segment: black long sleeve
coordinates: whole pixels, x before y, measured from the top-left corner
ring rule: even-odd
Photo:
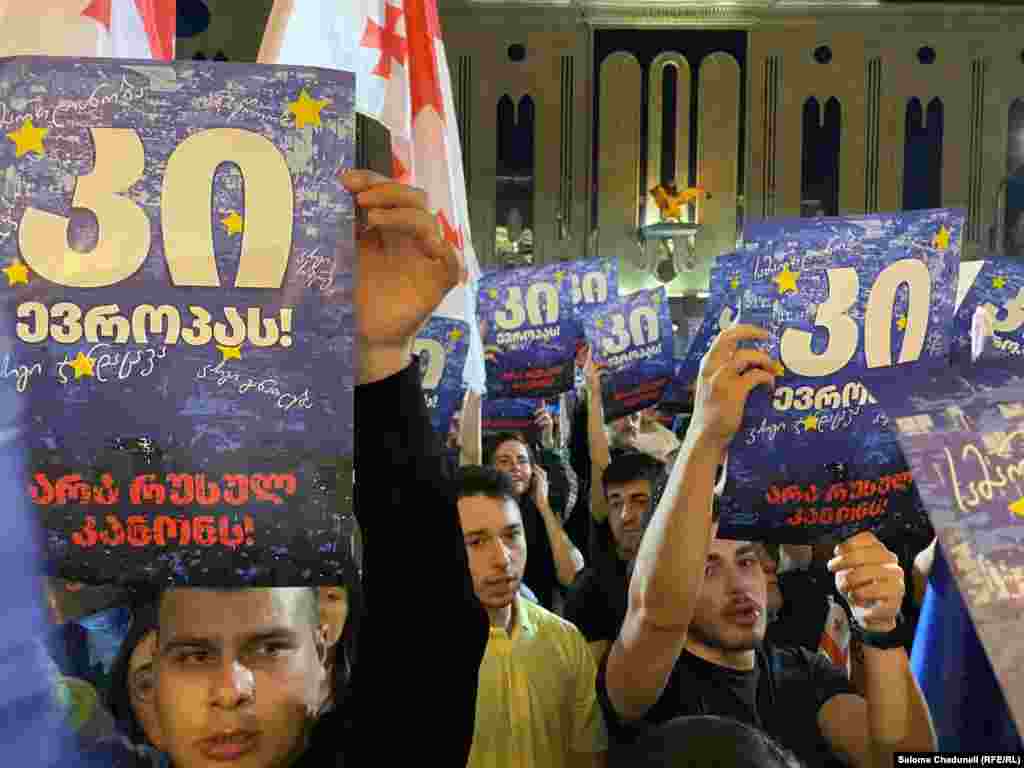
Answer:
[[[467,763],[473,735],[479,669],[489,634],[488,616],[473,592],[451,479],[436,435],[432,429],[421,387],[418,360],[403,371],[379,382],[355,388],[355,513],[363,534],[364,587],[366,612],[359,640],[359,657],[355,666],[349,715],[363,759],[383,766],[417,764],[425,760],[443,768],[462,768]]]

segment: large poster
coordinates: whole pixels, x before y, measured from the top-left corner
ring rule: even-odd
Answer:
[[[642,290],[584,314],[584,326],[588,342],[592,345],[594,360],[603,372],[601,381],[605,420],[609,422],[656,404],[662,399],[665,389],[674,375],[674,362],[672,356],[672,325],[666,293],[664,287],[651,290]]]
[[[491,271],[480,278],[478,296],[478,321],[484,346],[488,397],[551,397],[572,388],[573,383],[576,325],[572,291],[574,267],[570,263],[561,262],[545,266]]]
[[[1017,358],[934,370],[915,376],[912,387],[877,387],[878,396],[890,418],[960,590],[1019,728],[1024,722],[1024,651],[1019,641],[1024,625],[1024,436],[1024,361]]]
[[[465,392],[463,373],[469,349],[469,326],[460,320],[433,315],[418,335],[414,347],[421,367],[423,391],[434,431],[441,436],[447,435],[454,415],[461,407]]]
[[[781,364],[774,393],[758,387],[748,399],[743,426],[730,447],[721,535],[732,538],[802,543],[827,535],[845,538],[862,529],[878,527],[889,520],[893,511],[915,504],[909,472],[883,411],[864,381],[869,372],[887,370],[886,385],[905,386],[916,365],[948,360],[963,216],[961,211],[933,210],[848,218],[834,225],[788,233],[754,258],[743,300],[740,321],[768,328],[772,337],[766,348]]]
[[[353,75],[294,67],[29,58],[0,62],[0,253],[4,332],[3,383],[23,397],[31,423],[32,476],[23,483],[47,531],[48,552],[61,576],[78,581],[172,580],[192,584],[303,583],[310,564],[336,543],[340,515],[318,490],[326,466],[352,455],[352,202],[335,175],[354,161]]]

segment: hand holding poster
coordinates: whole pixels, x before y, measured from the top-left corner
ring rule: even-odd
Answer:
[[[313,488],[325,458],[352,457],[352,415],[351,199],[336,178],[337,169],[355,155],[352,74],[293,68],[39,58],[0,62],[0,106],[6,130],[0,149],[0,262],[4,264],[5,318],[14,345],[4,352],[5,383],[26,400],[34,437],[33,474],[26,487],[47,531],[49,552],[63,577],[78,581],[162,580],[196,584],[301,583],[303,569],[337,538],[338,510],[327,508]]]
[[[672,345],[672,326],[666,291],[663,287],[652,290],[642,290],[599,309],[584,314],[584,325],[588,342],[592,345],[594,361],[602,371],[602,390],[605,418],[608,422],[642,410],[659,402],[673,374]]]
[[[858,530],[880,526],[897,507],[914,505],[909,473],[883,412],[863,382],[869,371],[884,370],[897,377],[896,366],[947,360],[963,212],[939,210],[851,218],[835,228],[815,228],[788,235],[751,263],[752,274],[744,298],[740,322],[764,326],[772,332],[767,351],[782,364],[773,394],[757,388],[748,399],[743,426],[730,447],[725,504],[719,535],[731,538],[802,543],[828,534],[844,539]]]
[[[1019,641],[1024,625],[1022,610],[1024,600],[1024,362],[1017,358],[949,368],[941,367],[915,377],[914,387],[877,387],[878,396],[891,421],[961,593],[1020,731],[1024,732],[1024,659]]]
[[[558,420],[560,409],[558,398],[550,403],[543,399],[523,398],[505,398],[497,399],[487,398],[482,401],[482,428],[484,432],[514,431],[523,433],[529,436],[537,427],[538,411],[543,408],[548,412],[553,420]]]
[[[419,334],[414,345],[414,352],[419,356],[422,375],[422,385],[434,432],[439,435],[447,435],[454,415],[461,406],[465,391],[463,376],[469,344],[468,325],[460,320],[433,315]]]
[[[493,271],[484,274],[479,281],[478,318],[485,356],[488,396],[494,398],[545,397],[559,394],[571,388],[573,383],[575,344],[572,296],[571,265],[562,262],[545,266]]]

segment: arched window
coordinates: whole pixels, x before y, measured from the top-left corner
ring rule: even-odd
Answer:
[[[514,266],[533,262],[534,217],[533,213],[535,165],[534,141],[535,137],[535,105],[530,95],[523,96],[517,105],[505,94],[498,102],[497,113],[496,234],[496,255],[498,264]]]
[[[664,68],[662,74],[662,117],[661,144],[661,184],[665,185],[677,183],[680,188],[686,188],[688,179],[675,179],[677,126],[676,127],[678,68],[673,64],[667,64]]]
[[[905,211],[941,207],[942,193],[942,148],[944,115],[942,101],[936,97],[929,104],[925,112],[919,99],[911,98],[906,108],[902,207]]]
[[[801,186],[802,206],[829,216],[839,215],[839,188],[840,146],[842,127],[842,110],[840,101],[833,96],[826,102],[822,121],[820,104],[816,98],[810,96],[804,104],[802,142],[802,182]]]

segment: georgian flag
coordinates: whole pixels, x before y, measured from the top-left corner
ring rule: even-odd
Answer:
[[[475,317],[475,285],[480,272],[471,239],[461,152],[450,81],[435,0],[275,0],[258,57],[258,62],[340,69],[356,73],[356,110],[382,123],[391,131],[393,176],[397,181],[424,189],[446,239],[464,254],[470,280],[451,291],[434,314],[466,321],[471,331],[470,347],[464,378],[469,387],[483,393],[485,380],[482,347]]]
[[[105,58],[123,58],[173,60],[176,19],[176,0],[0,0],[0,57],[34,55]]]

